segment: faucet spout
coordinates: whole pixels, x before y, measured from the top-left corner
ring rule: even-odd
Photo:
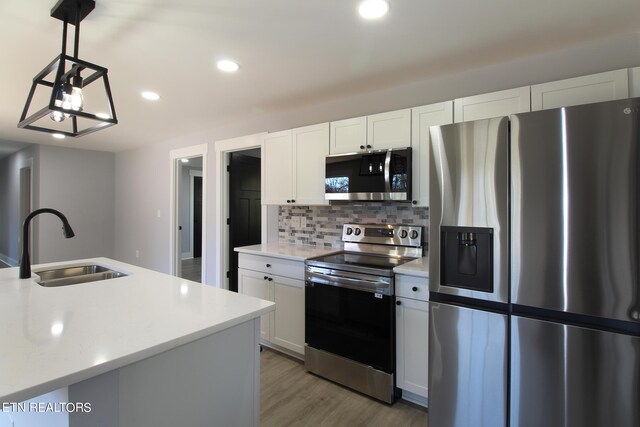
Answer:
[[[29,225],[31,220],[36,216],[43,213],[48,213],[53,214],[59,217],[63,224],[63,234],[65,238],[71,238],[75,236],[75,234],[64,214],[54,209],[48,208],[41,208],[43,209],[38,209],[30,213],[25,219],[23,223],[23,227],[22,250],[20,268],[20,279],[29,278],[31,274],[29,251]]]

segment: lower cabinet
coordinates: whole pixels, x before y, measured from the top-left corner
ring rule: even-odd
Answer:
[[[396,386],[403,390],[403,398],[414,403],[427,406],[428,388],[428,302],[425,296],[424,300],[406,297],[425,294],[428,287],[428,279],[396,275]],[[403,288],[409,290],[403,293]]]
[[[305,304],[304,291],[304,263],[267,257],[240,254],[239,258],[238,281],[238,291],[243,294],[275,302],[276,310],[261,317],[261,339],[264,344],[286,352],[301,359],[304,355],[304,332],[305,328],[304,313]],[[273,270],[286,275],[279,275],[273,274]],[[243,268],[247,266],[253,269]]]

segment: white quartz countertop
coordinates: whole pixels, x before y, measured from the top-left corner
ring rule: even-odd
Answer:
[[[274,303],[220,289],[104,258],[90,259],[33,266],[31,279],[19,279],[19,268],[0,269],[0,370],[0,401],[5,402],[18,402],[72,384],[149,357],[253,319],[274,309]],[[102,281],[53,288],[46,288],[36,284],[36,272],[50,267],[69,266],[90,263],[99,264],[129,274],[129,276]]]
[[[298,245],[279,243],[270,243],[266,244],[260,244],[235,248],[235,252],[269,256],[299,261],[303,261],[310,258],[336,253],[342,250],[338,248],[330,248],[307,245]]]
[[[427,278],[429,277],[429,260],[427,255],[423,257],[410,262],[406,263],[394,268],[394,272],[397,274],[403,274]]]

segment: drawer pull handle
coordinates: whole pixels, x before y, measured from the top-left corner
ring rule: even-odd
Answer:
[[[267,280],[270,282],[271,281],[273,281],[273,278],[269,277]]]
[[[413,288],[412,286],[412,290],[415,292],[419,291],[418,290],[418,287],[414,286]]]
[[[271,264],[266,264],[266,267],[269,268],[271,267]]]
[[[262,279],[267,280],[268,278],[268,276],[264,276],[264,278]]]

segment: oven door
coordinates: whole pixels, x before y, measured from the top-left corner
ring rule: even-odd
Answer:
[[[349,277],[343,272],[336,272],[332,270],[308,267],[306,275],[305,298],[305,338],[308,345],[361,363],[387,373],[395,373],[395,310],[393,286],[393,278],[351,273],[358,278]],[[340,275],[331,276],[331,272]]]

